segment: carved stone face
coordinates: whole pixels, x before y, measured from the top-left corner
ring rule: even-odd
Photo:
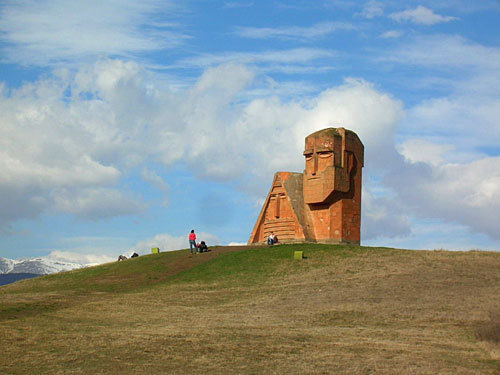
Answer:
[[[335,138],[335,133],[333,129],[327,129],[310,135],[305,140],[305,148],[304,155],[306,160],[306,164],[304,174],[304,202],[310,204],[323,203],[335,189]]]

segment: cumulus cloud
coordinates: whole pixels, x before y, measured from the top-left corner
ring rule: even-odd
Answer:
[[[132,151],[137,147],[136,139],[129,137],[139,125],[133,121],[121,122],[120,116],[126,116],[119,109],[110,110],[114,105],[118,107],[124,103],[114,104],[116,94],[105,96],[111,82],[102,83],[97,79],[96,90],[90,93],[87,89],[90,99],[83,94],[78,73],[75,79],[63,71],[54,76],[10,91],[4,89],[0,94],[0,111],[2,115],[0,131],[0,190],[3,196],[0,213],[0,221],[7,222],[22,218],[31,218],[48,209],[73,213],[80,216],[95,218],[137,213],[143,211],[145,207],[140,198],[119,189],[118,185],[122,175],[120,163],[131,164],[140,157]],[[121,63],[114,70],[112,63],[107,71],[122,70]],[[115,88],[123,89],[115,76]],[[73,87],[76,91],[68,96]],[[131,151],[123,150],[128,145]]]
[[[118,216],[137,214],[146,210],[147,206],[140,197],[135,197],[130,193],[127,194],[115,189],[103,188],[85,188],[76,190],[66,189],[55,189],[52,193],[53,209],[57,212],[64,212],[88,219],[100,219]]]
[[[399,123],[399,132],[406,136],[400,138],[396,149],[406,158],[404,162],[394,168],[381,183],[395,193],[394,199],[400,203],[408,215],[425,220],[430,219],[454,224],[454,228],[467,228],[474,233],[486,233],[490,238],[498,240],[498,232],[495,228],[496,216],[499,206],[500,185],[498,181],[498,149],[495,145],[500,136],[500,128],[497,120],[500,115],[500,97],[496,88],[500,83],[500,77],[498,73],[500,49],[476,44],[461,37],[433,35],[428,37],[419,38],[390,54],[389,58],[408,65],[429,67],[438,71],[449,70],[450,66],[465,72],[460,78],[449,82],[447,95],[422,101],[407,109],[405,118]],[[485,154],[484,150],[493,150],[492,154]]]
[[[5,220],[32,217],[48,208],[87,218],[95,218],[137,213],[147,207],[140,197],[119,189],[120,178],[131,167],[142,164],[147,160],[155,160],[168,166],[180,161],[187,163],[195,174],[212,179],[241,181],[241,187],[257,198],[266,191],[269,178],[278,170],[302,171],[303,167],[302,151],[304,136],[326,126],[342,126],[355,130],[365,142],[369,170],[382,170],[402,158],[394,149],[394,132],[402,113],[402,104],[364,80],[348,79],[344,84],[324,91],[318,95],[301,101],[283,101],[274,95],[241,102],[241,95],[254,80],[254,73],[244,66],[231,64],[208,69],[191,88],[173,93],[153,79],[136,64],[115,60],[106,60],[80,69],[75,75],[63,72],[54,78],[27,85],[2,96],[0,104],[8,120],[1,130],[5,150],[0,161],[5,172],[0,188],[9,193],[7,202],[25,201],[26,212],[16,211],[17,204],[2,212]],[[163,189],[168,188],[158,175],[143,166],[142,177]],[[16,148],[7,140],[17,138],[24,147]],[[28,142],[26,132],[39,135]],[[188,148],[185,139],[191,139]]]
[[[488,234],[491,238],[500,239],[496,217],[500,207],[500,157],[491,157],[464,164],[447,164],[436,167],[425,163],[406,164],[405,168],[387,177],[387,183],[394,188],[401,200],[411,211],[423,217],[440,218],[450,222],[466,224],[472,230]]]
[[[128,255],[137,239],[133,239],[128,235],[115,236],[117,237],[95,236],[81,236],[57,237],[50,249],[40,249],[38,250],[50,253],[46,257],[51,260],[91,265],[115,261],[120,254]]]
[[[5,222],[25,217],[34,217],[45,210],[64,212],[91,219],[139,213],[148,208],[142,198],[120,188],[120,179],[131,167],[142,166],[142,178],[167,192],[168,185],[143,163],[151,160],[170,166],[179,161],[187,163],[195,174],[212,179],[240,181],[241,188],[258,197],[267,189],[265,185],[276,170],[303,170],[303,139],[309,133],[326,126],[343,126],[357,131],[365,142],[370,162],[368,168],[380,168],[398,157],[393,144],[395,127],[402,114],[401,103],[362,80],[349,79],[342,85],[327,90],[314,97],[300,101],[283,101],[274,95],[241,102],[241,96],[254,81],[256,75],[245,66],[230,64],[207,69],[192,87],[174,92],[137,64],[118,60],[105,60],[82,68],[74,74],[60,70],[53,77],[9,91],[5,90],[0,98],[0,107],[4,116],[4,125],[0,130],[0,163],[4,172],[0,178],[0,188],[4,194],[2,217]],[[188,148],[185,139],[190,139]],[[21,200],[23,209],[18,209]]]
[[[407,248],[433,250],[458,250],[462,251],[473,250],[489,250],[498,251],[498,242],[479,232],[471,232],[470,228],[463,224],[451,223],[441,219],[420,219],[416,220],[411,220],[411,233],[407,236],[394,237],[392,238],[384,237],[383,233],[377,238],[369,241],[371,246],[387,246],[389,242],[394,248]]]
[[[68,251],[54,250],[47,256],[45,258],[56,261],[59,261],[73,263],[88,265],[96,265],[110,262],[116,260],[115,256],[111,256],[106,254],[84,254]]]
[[[340,126],[354,130],[364,142],[367,167],[382,170],[397,163],[401,157],[394,148],[394,138],[396,129],[404,114],[401,102],[388,94],[377,90],[372,84],[364,80],[351,78],[346,80],[344,84],[324,91],[308,105],[307,115],[302,124],[304,137],[308,134],[329,124]]]
[[[363,209],[362,214],[362,241],[371,240],[379,237],[390,238],[407,237],[411,232],[411,224],[409,216],[404,207],[397,199],[391,198],[392,191],[385,191],[383,196],[378,195],[365,188],[362,194]]]
[[[110,0],[79,0],[70,2],[62,0],[43,0],[39,1],[19,1],[5,2],[0,8],[0,38],[4,43],[3,51],[4,61],[26,65],[45,65],[63,62],[75,62],[103,56],[121,56],[144,53],[177,46],[186,36],[179,32],[179,25],[158,20],[158,14],[175,15],[174,3],[168,0],[147,0],[139,2],[131,0],[125,0],[118,2]]]
[[[447,16],[442,16],[436,13],[432,10],[423,6],[419,5],[415,9],[411,9],[390,14],[389,17],[399,22],[403,21],[407,21],[412,22],[418,24],[429,25],[433,25],[439,23],[454,21],[459,19],[457,17]]]
[[[455,146],[449,144],[447,145],[437,144],[424,139],[413,138],[407,140],[398,146],[398,150],[409,162],[423,162],[435,166],[444,164],[444,155],[456,149]]]
[[[3,125],[0,129],[0,164],[4,173],[0,175],[1,209],[0,216],[5,224],[20,218],[31,218],[46,210],[70,213],[87,219],[139,213],[147,208],[147,202],[121,188],[120,181],[133,168],[141,169],[143,179],[166,191],[169,186],[146,164],[152,161],[168,167],[182,161],[196,176],[214,180],[233,181],[256,200],[265,195],[274,171],[302,171],[304,167],[303,152],[304,136],[321,128],[342,126],[356,131],[365,145],[365,163],[364,176],[367,186],[363,208],[364,238],[374,238],[384,229],[385,235],[395,237],[409,235],[409,213],[418,217],[432,217],[463,224],[496,238],[493,222],[498,208],[499,182],[496,168],[497,158],[487,158],[469,149],[469,158],[456,157],[469,142],[479,146],[498,132],[498,98],[491,95],[482,107],[463,94],[437,101],[424,102],[406,111],[400,101],[362,79],[348,78],[343,83],[306,98],[290,100],[274,95],[255,97],[244,95],[256,83],[256,73],[244,65],[228,64],[207,69],[192,86],[172,91],[160,76],[144,70],[138,64],[116,60],[106,60],[82,68],[74,74],[62,71],[47,79],[12,90],[3,90],[0,101]],[[186,247],[185,239],[165,235],[138,244],[138,249],[158,246],[170,249]],[[461,137],[446,140],[426,135],[426,125],[435,133],[441,126],[449,134],[451,125]],[[406,131],[421,132],[396,146],[396,134],[402,123]],[[484,128],[469,129],[471,121],[485,124]],[[463,107],[472,103],[468,118],[463,117]],[[377,189],[384,189],[384,195],[377,194]],[[465,198],[463,205],[455,203]]]

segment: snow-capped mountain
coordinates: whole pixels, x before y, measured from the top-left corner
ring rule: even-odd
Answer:
[[[9,273],[14,267],[14,261],[10,259],[0,257],[0,274]]]
[[[45,258],[30,258],[15,260],[0,257],[0,274],[15,273],[26,273],[43,275],[44,274],[50,274],[90,266],[87,264],[82,264],[59,261]]]

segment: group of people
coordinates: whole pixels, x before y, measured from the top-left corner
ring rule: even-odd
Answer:
[[[189,235],[190,252],[191,254],[195,253],[196,254],[210,251],[208,247],[205,242],[206,241],[202,241],[199,243],[196,242],[196,235],[193,229],[191,231]],[[118,261],[122,261],[128,259],[125,255],[119,255],[118,260]],[[135,252],[131,253],[130,258],[138,257],[140,255]]]
[[[130,258],[134,258],[139,256],[140,255],[136,252],[134,251],[130,254]],[[128,259],[127,257],[123,255],[119,255],[118,260],[118,261],[122,261]]]
[[[208,247],[205,242],[206,241],[201,241],[201,242],[197,244],[196,241],[196,235],[193,229],[191,231],[189,235],[190,252],[191,254],[196,253],[194,254],[200,253],[207,252],[209,251]]]
[[[270,246],[279,242],[278,239],[278,238],[272,231],[271,233],[268,237],[267,242],[269,246]]]
[[[199,243],[196,242],[196,235],[194,230],[191,230],[189,235],[190,253],[192,254],[196,254],[210,251],[204,240]],[[272,232],[268,237],[267,242],[269,246],[279,243],[278,237]],[[127,257],[123,255],[118,256],[118,261],[127,260]],[[130,256],[130,258],[138,257],[140,255],[134,252]]]

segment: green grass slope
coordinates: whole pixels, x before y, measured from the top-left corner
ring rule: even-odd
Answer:
[[[0,373],[13,374],[38,373],[84,374],[91,373],[121,374],[164,373],[209,374],[315,373],[382,374],[496,374],[500,372],[500,254],[487,252],[414,251],[339,245],[298,244],[267,247],[217,247],[211,252],[193,256],[186,250],[147,256],[20,282],[0,288],[0,345],[5,351],[0,360]],[[294,261],[292,253],[302,249],[307,259]]]

